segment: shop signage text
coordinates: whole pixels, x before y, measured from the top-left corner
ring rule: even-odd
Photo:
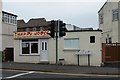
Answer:
[[[48,37],[49,36],[48,31],[36,31],[34,32],[15,32],[14,34],[14,38],[29,38],[32,37],[30,38],[35,37]]]

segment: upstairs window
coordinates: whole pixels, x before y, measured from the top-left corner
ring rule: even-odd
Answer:
[[[33,31],[37,31],[37,28],[35,27],[34,26]]]
[[[17,24],[17,17],[6,13],[2,13],[2,21],[6,23],[13,24]]]
[[[2,18],[3,22],[4,22],[8,23],[9,21],[9,15],[7,14],[3,14],[3,18],[2,16],[3,20]]]
[[[26,28],[25,31],[28,31],[26,32],[30,31],[30,28]]]
[[[103,24],[103,14],[99,14],[99,23],[102,24]]]
[[[95,43],[95,36],[90,36],[90,43]]]
[[[112,17],[113,21],[118,21],[119,18],[118,9],[114,10],[112,10]]]

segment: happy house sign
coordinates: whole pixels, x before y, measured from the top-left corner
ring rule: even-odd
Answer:
[[[14,34],[14,38],[27,38],[40,37],[48,37],[49,36],[48,31],[36,31],[34,32],[15,32]]]

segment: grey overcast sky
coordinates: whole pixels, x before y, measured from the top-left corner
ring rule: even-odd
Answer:
[[[89,27],[98,28],[98,12],[99,10],[106,1],[107,0],[83,0],[85,1],[79,0],[3,0],[3,10],[18,15],[18,19],[23,19],[27,22],[29,19],[34,18],[44,18],[48,21],[53,19],[56,20],[60,19],[64,21],[65,23],[75,25],[79,27]]]

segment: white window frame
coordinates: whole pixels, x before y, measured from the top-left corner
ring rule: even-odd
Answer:
[[[39,41],[28,41],[22,42],[22,39],[20,42],[20,55],[40,55],[40,51],[39,48],[40,50],[40,45]],[[29,45],[29,51],[30,53],[28,54],[22,54],[22,43],[29,43],[30,47]],[[38,43],[38,53],[31,53],[31,48],[31,43]]]
[[[9,23],[11,23],[12,19],[12,15],[9,15]]]
[[[42,41],[41,44],[41,50],[44,51],[48,50],[48,42],[46,41]]]
[[[15,25],[17,24],[17,21],[16,18],[17,20],[16,16],[14,16],[9,14],[3,13],[2,18],[2,20],[3,22]]]
[[[6,23],[8,23],[9,15],[4,13],[3,16],[5,24]]]
[[[80,39],[78,38],[65,38],[64,41],[64,49],[67,50],[79,50],[80,48]],[[66,44],[65,40],[70,40],[69,47],[66,46]],[[73,42],[74,44],[76,43],[72,40],[78,40],[77,46],[75,47],[73,46]]]

